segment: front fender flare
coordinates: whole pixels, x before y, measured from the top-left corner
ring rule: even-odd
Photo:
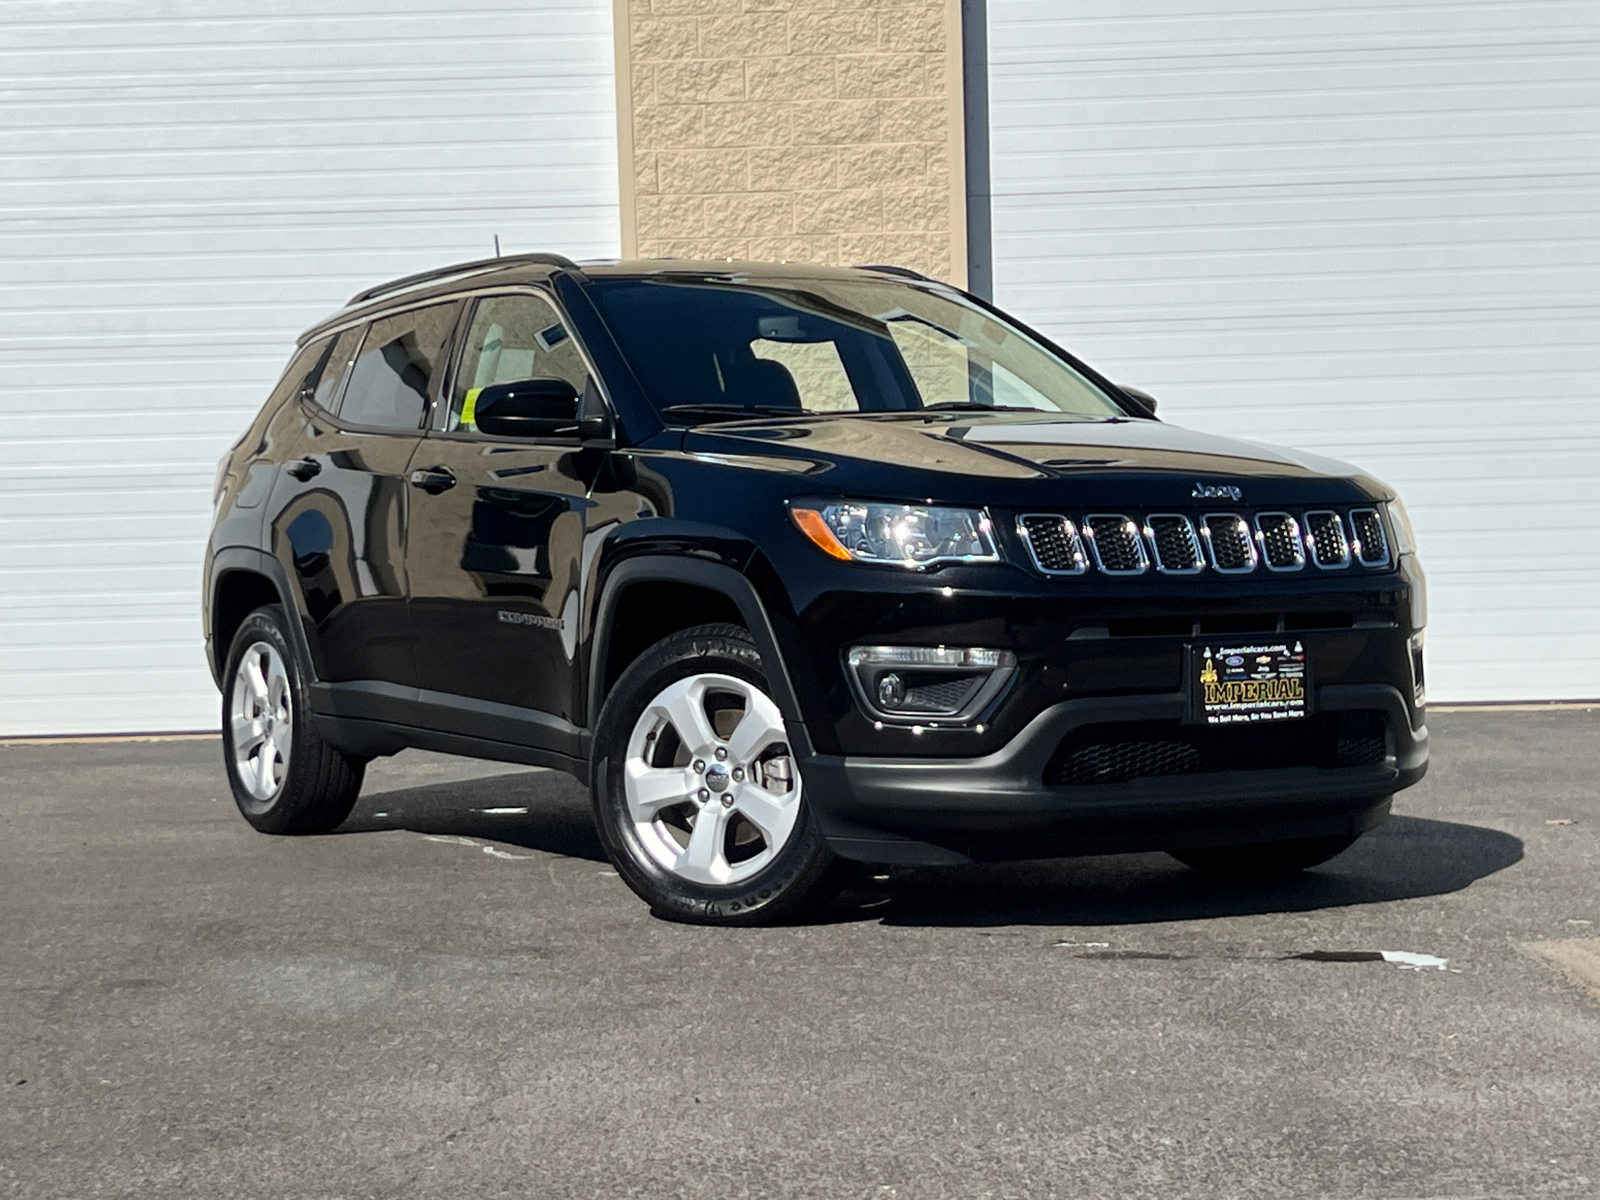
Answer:
[[[684,583],[719,592],[735,602],[766,667],[775,700],[783,716],[795,753],[804,760],[814,753],[790,673],[766,607],[750,579],[730,566],[701,559],[673,556],[645,555],[627,559],[615,567],[607,577],[596,611],[588,673],[588,728],[596,729],[603,700],[598,683],[604,677],[602,668],[610,648],[614,612],[618,598],[627,587],[640,582]]]

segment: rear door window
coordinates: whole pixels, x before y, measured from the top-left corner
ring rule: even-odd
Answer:
[[[350,370],[350,376],[338,413],[342,423],[402,430],[418,430],[443,366],[445,349],[458,307],[456,301],[410,311],[371,323]]]

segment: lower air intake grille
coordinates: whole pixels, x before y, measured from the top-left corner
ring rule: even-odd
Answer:
[[[1262,548],[1268,567],[1278,571],[1300,570],[1304,565],[1305,557],[1300,537],[1299,523],[1290,513],[1260,513],[1256,519],[1257,528],[1261,536]]]
[[[940,679],[934,678],[907,687],[904,707],[907,712],[953,713],[959,710],[966,699],[984,679],[967,674]]]
[[[1047,574],[1079,574],[1087,570],[1087,561],[1081,539],[1072,521],[1064,516],[1041,514],[1031,514],[1019,517],[1019,528],[1037,567]]]
[[[1368,567],[1381,567],[1389,564],[1389,548],[1381,519],[1376,509],[1353,509],[1350,516],[1355,542],[1355,553],[1362,565]]]
[[[1203,569],[1204,563],[1198,538],[1190,519],[1180,514],[1151,514],[1147,520],[1158,570],[1166,574],[1194,574]]]
[[[1382,713],[1375,711],[1357,711],[1340,714],[1341,718],[1336,752],[1337,764],[1344,767],[1381,764],[1388,755],[1385,718]]]
[[[1086,526],[1096,562],[1102,572],[1112,575],[1136,575],[1146,572],[1148,563],[1139,526],[1124,514],[1092,514],[1086,518]]]
[[[1087,726],[1064,737],[1046,769],[1043,782],[1051,786],[1085,786],[1127,783],[1135,780],[1218,772],[1299,767],[1344,768],[1379,765],[1387,758],[1386,717],[1377,710],[1318,714],[1306,720],[1265,725],[1220,727],[1186,726],[1176,722],[1136,722]]]

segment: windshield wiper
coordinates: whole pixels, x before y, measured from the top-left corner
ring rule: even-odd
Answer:
[[[919,411],[1006,411],[1033,412],[1046,411],[1023,406],[1005,406],[982,402],[964,401],[947,401],[923,405]]]
[[[709,419],[740,419],[748,417],[812,415],[808,410],[773,406],[754,406],[706,403],[673,404],[661,409],[660,414],[664,417],[701,417]]]

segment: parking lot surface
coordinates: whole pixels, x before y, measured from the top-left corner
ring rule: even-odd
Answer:
[[[1395,818],[1343,856],[1295,881],[1253,890],[1214,885],[1160,854],[871,874],[814,924],[761,930],[695,929],[654,920],[603,861],[579,786],[557,774],[413,753],[374,763],[358,810],[338,835],[285,840],[254,834],[233,810],[215,741],[0,747],[0,1193],[19,1196],[486,1197],[1472,1197],[1591,1196],[1600,1191],[1600,999],[1541,962],[1529,944],[1600,937],[1600,711],[1533,713],[1434,713],[1432,775],[1397,801]],[[1439,970],[1371,957],[1385,950],[1448,960]]]

